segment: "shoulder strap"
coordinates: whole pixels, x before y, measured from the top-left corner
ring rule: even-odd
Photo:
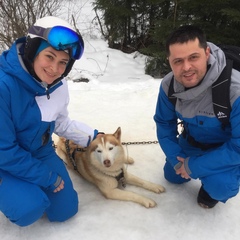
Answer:
[[[229,59],[227,59],[226,65],[224,69],[218,79],[212,86],[212,97],[214,112],[219,121],[223,124],[223,128],[224,127],[228,124],[229,124],[229,118],[231,110],[230,97],[230,91],[231,75],[233,63],[233,61]]]
[[[177,98],[174,96],[172,95],[175,93],[174,88],[174,78],[173,76],[170,82],[168,93],[168,98],[171,103],[175,106],[176,104]]]

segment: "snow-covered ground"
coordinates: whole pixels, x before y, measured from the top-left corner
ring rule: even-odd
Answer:
[[[225,204],[219,203],[214,209],[206,210],[199,207],[196,202],[197,193],[200,187],[200,182],[195,180],[183,185],[173,185],[165,181],[162,169],[166,158],[157,143],[134,145],[124,146],[126,153],[135,159],[135,163],[127,167],[128,171],[145,179],[165,186],[166,192],[161,194],[157,194],[132,186],[127,186],[127,189],[149,197],[155,200],[158,204],[155,208],[147,209],[135,203],[110,200],[105,199],[96,187],[82,179],[74,171],[70,174],[79,197],[79,213],[71,219],[63,223],[50,223],[45,216],[30,226],[23,228],[17,226],[9,222],[1,212],[0,215],[0,240],[57,240],[61,239],[68,240],[107,240],[158,240],[162,239],[173,240],[181,239],[188,240],[213,240],[238,240],[240,235],[240,196],[236,196]],[[90,83],[75,83],[69,80],[69,88],[71,100],[69,107],[70,116],[74,119],[86,122],[91,126],[107,133],[113,133],[119,125],[122,129],[122,142],[129,142],[156,141],[156,129],[153,118],[160,81],[144,74],[144,67],[145,57],[136,53],[128,55],[112,49],[107,48],[107,43],[98,38],[86,35],[84,36],[86,48],[83,58],[75,64],[75,68],[70,75],[71,78],[82,77],[90,79]],[[90,1],[82,0],[84,8],[81,16],[86,20],[91,12]]]

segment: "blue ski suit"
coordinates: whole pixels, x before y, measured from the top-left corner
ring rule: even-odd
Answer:
[[[56,154],[52,144],[52,133],[72,139],[77,143],[86,146],[93,140],[97,133],[97,131],[80,122],[69,120],[67,108],[69,100],[68,90],[66,81],[63,79],[48,89],[40,82],[36,80],[29,74],[24,65],[19,50],[26,39],[21,37],[14,43],[10,49],[2,53],[0,57],[0,171],[0,211],[11,221],[20,226],[26,226],[38,220],[45,212],[50,221],[64,221],[76,214],[78,210],[78,197],[70,179],[64,163]],[[52,192],[60,183],[64,179],[64,189],[56,193]]]
[[[212,43],[208,43],[211,53],[208,62],[208,70],[200,85],[187,90],[178,82],[174,78],[174,94],[177,98],[176,107],[168,100],[168,91],[171,80],[173,76],[172,72],[166,75],[161,82],[154,119],[157,127],[157,135],[160,145],[166,156],[166,162],[164,168],[164,174],[166,179],[173,183],[182,183],[188,181],[175,173],[181,163],[177,160],[177,156],[185,158],[184,166],[187,172],[192,179],[200,179],[205,189],[212,198],[224,202],[238,193],[240,180],[240,72],[233,69],[232,71],[230,91],[230,99],[232,110],[230,116],[230,125],[223,129],[221,124],[214,114],[212,99],[212,85],[218,78],[226,64],[225,56],[222,50]],[[184,129],[184,133],[177,137],[178,133],[177,121],[183,121]],[[206,146],[213,146],[205,149],[200,148],[188,140],[193,138],[196,142]]]

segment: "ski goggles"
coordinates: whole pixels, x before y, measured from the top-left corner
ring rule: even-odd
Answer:
[[[29,29],[29,33],[32,34],[36,35],[46,40],[54,49],[59,50],[68,50],[69,52],[70,57],[75,60],[80,59],[83,53],[84,49],[84,43],[82,37],[78,34],[72,30],[66,27],[60,26],[55,26],[51,28],[45,28],[38,26],[33,26]]]

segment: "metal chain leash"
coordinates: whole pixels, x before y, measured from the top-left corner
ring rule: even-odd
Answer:
[[[132,142],[122,142],[122,145],[139,145],[144,144],[142,145],[149,144],[158,144],[158,141],[154,140],[156,141],[146,141]],[[54,149],[55,148],[56,150],[57,146],[57,145],[53,143],[52,145]]]
[[[142,145],[147,144],[156,144],[159,142],[157,141],[143,141],[139,142],[122,142],[122,145],[137,145],[144,144]]]

